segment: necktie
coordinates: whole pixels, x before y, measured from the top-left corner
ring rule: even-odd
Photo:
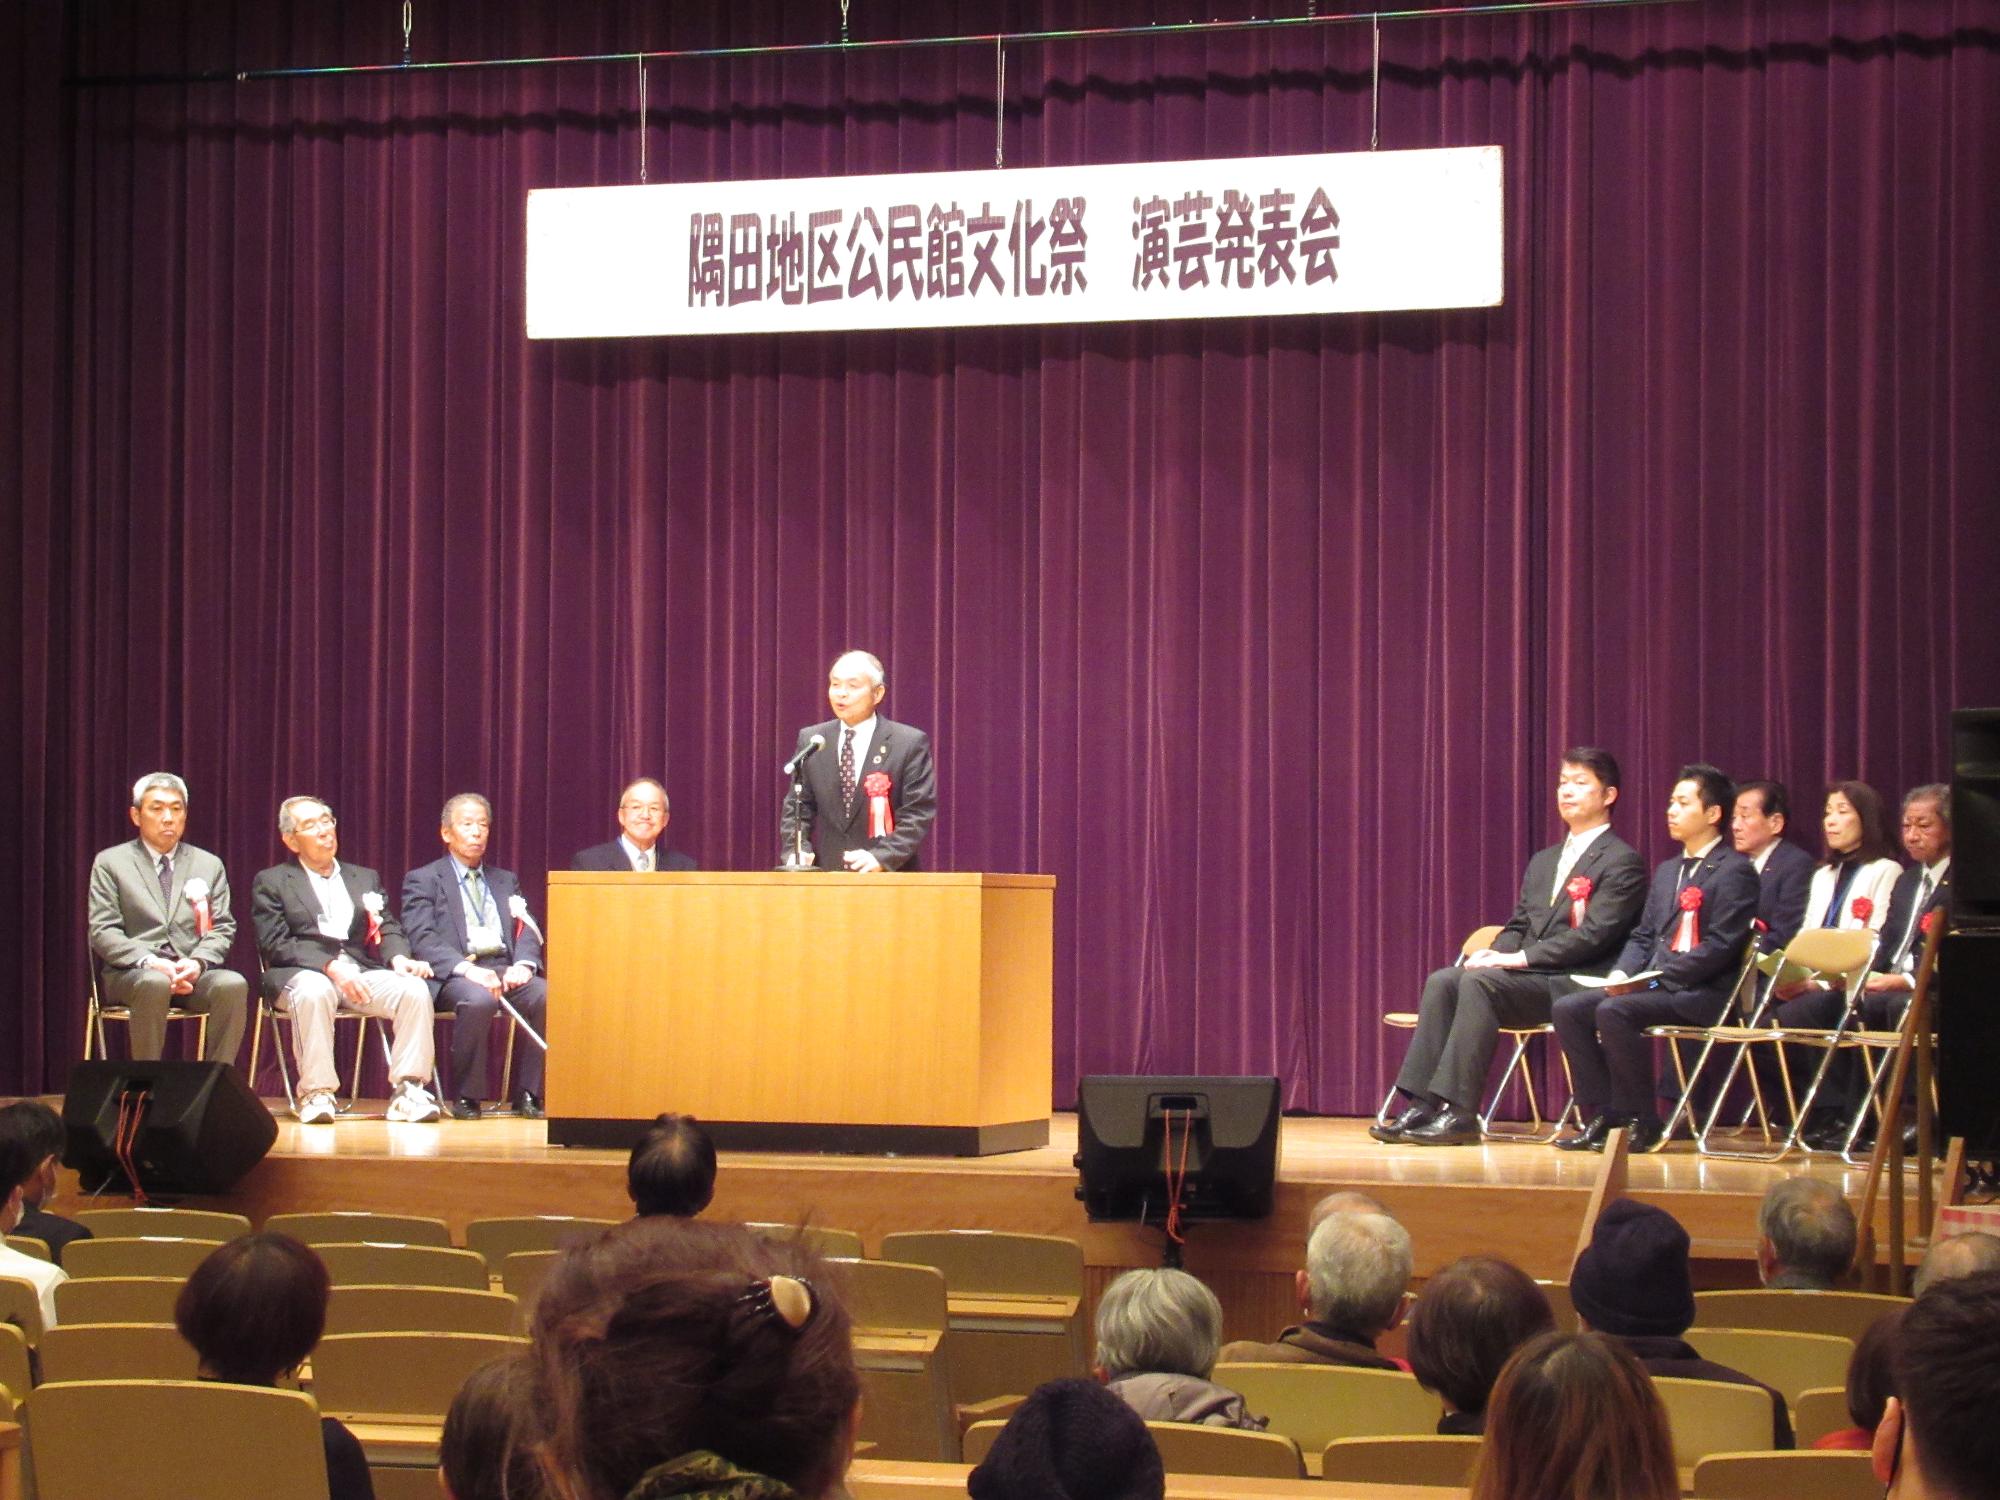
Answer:
[[[467,872],[466,882],[469,899],[478,924],[484,926],[487,904],[485,887],[479,870],[475,869]]]
[[[157,875],[163,911],[171,911],[172,874],[172,866],[169,857],[163,855],[158,858]]]
[[[1558,861],[1554,883],[1550,898],[1552,905],[1560,905],[1568,878],[1573,869],[1577,858],[1574,834],[1565,839]]]
[[[1681,859],[1681,865],[1677,887],[1677,891],[1685,887],[1692,875],[1698,862],[1695,858],[1688,857]]]
[[[638,872],[651,872],[653,868],[653,855],[652,850],[648,849],[639,852],[635,867]]]
[[[856,786],[852,727],[843,726],[839,755],[839,775],[843,802],[849,806],[853,803]]]

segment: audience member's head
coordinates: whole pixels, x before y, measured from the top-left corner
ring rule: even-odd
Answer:
[[[692,1116],[662,1112],[633,1148],[628,1163],[628,1193],[639,1215],[690,1218],[702,1212],[712,1200],[716,1170],[715,1148],[709,1136]]]
[[[1482,1446],[1471,1488],[1471,1500],[1679,1500],[1680,1486],[1665,1411],[1645,1369],[1631,1353],[1613,1340],[1594,1334],[1547,1333],[1530,1340],[1505,1366],[1491,1396]]]
[[[1988,1271],[1937,1283],[1912,1303],[1903,1315],[1894,1366],[1895,1391],[1876,1430],[1873,1451],[1876,1476],[1887,1484],[1887,1500],[1992,1500],[2000,1495],[2000,1426],[1992,1418],[2000,1406],[2000,1361],[1993,1352],[2000,1339],[2000,1272]]]
[[[1837,1188],[1824,1180],[1797,1175],[1774,1183],[1765,1193],[1758,1212],[1758,1265],[1761,1280],[1767,1283],[1780,1276],[1793,1284],[1830,1288],[1845,1275],[1855,1253],[1857,1230],[1853,1212]]]
[[[967,1489],[972,1500],[1162,1500],[1165,1486],[1163,1465],[1154,1439],[1133,1407],[1094,1380],[1062,1379],[1040,1385],[1011,1416],[986,1457],[969,1475]]]
[[[1573,1307],[1589,1328],[1620,1337],[1679,1336],[1692,1324],[1695,1313],[1689,1259],[1689,1236],[1673,1216],[1655,1207],[1621,1197],[1606,1206],[1595,1225],[1590,1245],[1578,1256],[1571,1273],[1570,1290]]]
[[[27,1183],[38,1171],[39,1163],[26,1139],[18,1133],[0,1134],[0,1232],[10,1232],[16,1227],[24,1210],[24,1190]]]
[[[1453,1411],[1473,1415],[1484,1413],[1495,1382],[1509,1358],[1526,1340],[1555,1328],[1554,1312],[1546,1295],[1519,1267],[1493,1257],[1468,1255],[1447,1266],[1427,1280],[1411,1312],[1406,1338],[1410,1368],[1423,1387],[1439,1395]]]
[[[1410,1236],[1398,1222],[1381,1213],[1335,1212],[1321,1221],[1308,1242],[1306,1267],[1297,1275],[1297,1289],[1302,1307],[1314,1322],[1371,1341],[1397,1323],[1414,1263]]]
[[[469,1375],[450,1405],[440,1438],[440,1481],[447,1500],[542,1500],[545,1490],[535,1453],[533,1384],[536,1370],[530,1355],[518,1354],[492,1361]]]
[[[2000,1270],[2000,1237],[1984,1231],[1971,1231],[1955,1234],[1934,1243],[1926,1253],[1913,1279],[1913,1295],[1920,1297],[1931,1287],[1944,1281],[1983,1272]]]
[[[552,1268],[537,1301],[532,1332],[545,1466],[566,1500],[623,1500],[645,1477],[658,1493],[722,1465],[779,1481],[807,1500],[834,1493],[851,1454],[859,1387],[847,1314],[831,1286],[830,1269],[798,1243],[761,1238],[742,1227],[660,1217],[632,1221],[567,1251]]]
[[[1308,1239],[1326,1218],[1337,1213],[1362,1213],[1388,1216],[1388,1211],[1378,1200],[1357,1190],[1339,1190],[1321,1197],[1309,1213],[1307,1227]]]
[[[1823,819],[1824,857],[1829,862],[1848,860],[1863,862],[1894,858],[1886,815],[1879,794],[1866,783],[1850,780],[1832,782],[1827,789]]]
[[[1222,1309],[1213,1292],[1194,1276],[1176,1268],[1128,1270],[1112,1282],[1100,1300],[1095,1324],[1097,1369],[1105,1380],[1132,1373],[1175,1373],[1206,1379],[1212,1370],[1220,1348]]]
[[[1880,1422],[1888,1399],[1894,1394],[1894,1366],[1904,1308],[1898,1307],[1878,1317],[1855,1342],[1845,1381],[1846,1403],[1851,1422],[1857,1428],[1872,1434]]]
[[[34,1166],[22,1185],[24,1209],[38,1209],[53,1195],[56,1183],[56,1169],[65,1141],[65,1133],[60,1114],[39,1099],[21,1099],[0,1109],[0,1136],[19,1139],[26,1145]]]
[[[303,1364],[321,1338],[330,1291],[329,1271],[313,1250],[285,1234],[265,1231],[226,1242],[208,1255],[194,1271],[179,1294],[175,1309],[175,1326],[198,1355],[202,1372],[211,1378],[236,1384],[269,1385]]]

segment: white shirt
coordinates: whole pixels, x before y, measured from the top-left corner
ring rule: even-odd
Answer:
[[[352,930],[355,911],[353,899],[341,876],[340,867],[336,859],[327,875],[321,876],[301,862],[301,866],[327,923],[321,930],[324,935],[334,935],[331,929],[337,927],[339,935],[343,937]]]
[[[1753,869],[1761,876],[1781,839],[1774,839],[1752,858]]]
[[[69,1279],[66,1272],[51,1263],[32,1257],[0,1243],[0,1276],[23,1280],[35,1285],[45,1327],[55,1327],[57,1321],[54,1294],[55,1287]]]
[[[1578,861],[1596,839],[1609,830],[1608,820],[1580,833],[1571,833],[1566,838],[1559,859],[1550,898],[1552,904],[1561,900],[1567,880]]]
[[[858,725],[850,727],[843,724],[841,733],[851,734],[852,758],[857,787],[864,775],[866,758],[877,722],[877,716],[873,715]],[[838,737],[835,744],[836,755],[836,769],[838,766]]]
[[[656,842],[651,850],[641,850],[622,832],[617,840],[633,869],[658,870],[658,848]],[[647,862],[642,866],[642,857]]]

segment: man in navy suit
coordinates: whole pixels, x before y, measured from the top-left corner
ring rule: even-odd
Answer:
[[[617,872],[691,871],[698,867],[690,856],[666,846],[662,841],[672,813],[664,786],[653,778],[638,778],[621,790],[617,811],[621,832],[617,839],[576,852],[571,861],[571,870]]]
[[[1760,897],[1755,867],[1723,838],[1723,820],[1733,807],[1736,792],[1727,775],[1712,765],[1697,763],[1681,767],[1668,803],[1666,827],[1683,851],[1657,866],[1642,916],[1608,977],[1617,982],[1605,988],[1578,988],[1554,1000],[1553,1019],[1581,1108],[1596,1110],[1583,1132],[1556,1143],[1561,1150],[1601,1150],[1612,1128],[1630,1125],[1632,1150],[1647,1151],[1661,1141],[1665,1127],[1655,1111],[1652,1044],[1644,1028],[1666,1024],[1703,1025],[1716,1023],[1737,979]],[[1628,977],[1656,972],[1657,978],[1628,981]]]
[[[917,853],[936,816],[936,780],[929,739],[922,731],[889,720],[874,711],[886,692],[883,664],[867,651],[849,651],[836,660],[829,674],[828,697],[836,718],[799,731],[796,749],[803,754],[816,737],[823,746],[798,763],[798,791],[786,798],[781,818],[781,850],[789,863],[805,845],[805,862],[820,869],[870,872],[919,869]]]
[[[1750,860],[1759,877],[1760,890],[1757,917],[1765,925],[1759,943],[1765,952],[1774,952],[1786,946],[1802,927],[1815,859],[1810,852],[1783,837],[1788,819],[1788,796],[1782,783],[1760,779],[1739,785],[1729,828],[1736,851]]]
[[[1396,1118],[1369,1131],[1379,1140],[1434,1146],[1470,1144],[1481,1138],[1478,1110],[1501,1026],[1545,1025],[1553,995],[1569,972],[1600,973],[1621,945],[1642,904],[1645,878],[1641,857],[1609,830],[1620,774],[1617,758],[1602,749],[1578,746],[1563,752],[1559,770],[1556,804],[1569,833],[1565,840],[1530,857],[1514,913],[1492,945],[1430,975],[1424,984],[1415,1032],[1396,1083],[1410,1103]]]
[[[447,855],[406,875],[401,910],[416,956],[431,966],[435,1004],[454,1015],[452,1068],[456,1098],[450,1109],[456,1119],[478,1119],[487,1075],[489,1034],[503,996],[538,1035],[545,1034],[546,980],[542,977],[543,945],[514,873],[483,863],[492,830],[492,806],[480,793],[461,793],[448,800],[441,815],[440,833]],[[517,1044],[513,1104],[521,1117],[541,1118],[544,1053],[525,1038]]]

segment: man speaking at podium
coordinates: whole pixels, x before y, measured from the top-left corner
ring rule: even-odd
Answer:
[[[785,798],[780,834],[786,861],[830,870],[845,869],[860,873],[919,869],[917,853],[936,815],[935,772],[927,734],[875,714],[886,688],[883,664],[867,651],[848,651],[835,661],[829,675],[828,698],[836,718],[801,730],[788,774],[794,774],[794,790]]]

